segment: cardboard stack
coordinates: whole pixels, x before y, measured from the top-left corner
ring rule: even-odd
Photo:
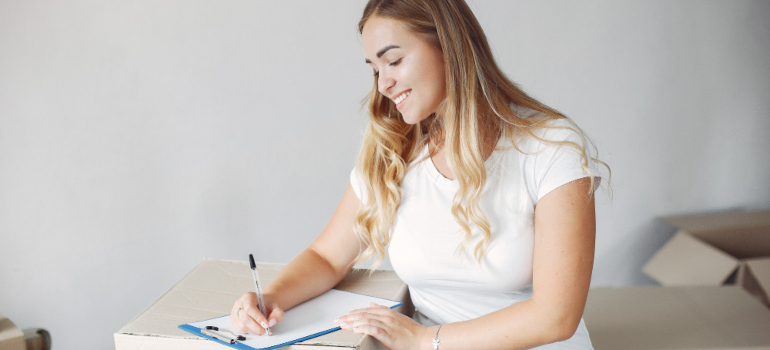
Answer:
[[[254,287],[249,267],[246,262],[213,260],[206,259],[156,301],[122,328],[114,335],[116,350],[172,350],[176,349],[193,350],[222,350],[223,346],[179,329],[178,325],[212,318],[229,314],[234,301],[244,293],[253,291]],[[392,271],[377,271],[369,277],[368,271],[355,270],[334,288],[403,302],[405,304],[395,310],[408,314],[411,308],[407,287]],[[319,349],[336,350],[355,349],[359,350],[384,349],[380,343],[373,338],[347,331],[340,330],[282,348],[290,350],[294,349],[311,350]],[[260,277],[266,286],[284,266],[284,264],[258,263]]]
[[[703,215],[680,216],[664,218],[664,221],[679,228],[678,232],[653,256],[643,268],[645,273],[665,286],[716,286],[728,284],[738,284],[765,304],[770,306],[770,210],[758,212],[732,212]]]
[[[589,292],[584,318],[595,349],[721,349],[770,350],[770,310],[764,306],[768,304],[770,285],[770,211],[756,212],[737,212],[669,217],[663,220],[680,229],[642,268],[645,273],[661,283],[662,287],[592,288]]]
[[[0,314],[0,350],[25,350],[26,348],[24,333],[18,328],[7,318]]]

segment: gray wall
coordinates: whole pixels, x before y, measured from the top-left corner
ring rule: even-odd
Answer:
[[[0,0],[0,311],[22,327],[42,326],[52,331],[56,350],[111,348],[113,334],[205,257],[242,260],[251,252],[262,261],[288,262],[323,228],[345,189],[366,122],[359,106],[371,85],[371,71],[364,63],[356,28],[363,2],[226,0],[80,1]],[[593,286],[652,284],[638,269],[672,232],[657,219],[664,215],[736,208],[770,207],[770,19],[770,1],[471,1],[504,70],[527,91],[576,120],[598,145],[601,157],[612,166],[614,198],[598,198],[598,233]],[[90,328],[88,339],[75,332],[85,324]]]

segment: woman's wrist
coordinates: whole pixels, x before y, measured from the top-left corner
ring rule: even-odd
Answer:
[[[426,327],[424,334],[421,338],[420,346],[419,349],[426,350],[442,349],[440,342],[440,334],[437,337],[437,333],[440,333],[440,330],[441,325],[436,326]],[[437,343],[436,347],[433,346]],[[438,342],[435,340],[439,340]]]
[[[272,293],[265,292],[264,294],[263,292],[263,299],[266,305],[265,306],[269,308],[271,310],[277,307],[283,310],[283,309],[277,299],[276,295]],[[269,315],[265,315],[266,318]]]

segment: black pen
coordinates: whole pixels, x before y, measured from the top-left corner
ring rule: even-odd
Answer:
[[[250,265],[252,272],[253,279],[255,283],[256,289],[257,298],[258,298],[259,309],[263,316],[267,319],[266,307],[265,306],[261,287],[260,286],[259,277],[255,262],[252,254],[249,254],[249,259]],[[265,329],[267,335],[272,335],[269,325],[265,320]]]

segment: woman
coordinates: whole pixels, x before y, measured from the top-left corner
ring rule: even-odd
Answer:
[[[372,335],[390,349],[497,349],[530,348],[552,343],[542,349],[592,349],[582,317],[588,291],[594,255],[595,223],[593,192],[598,182],[582,133],[569,119],[525,94],[506,78],[494,61],[484,33],[467,5],[461,0],[371,0],[367,5],[359,25],[366,62],[373,67],[375,84],[368,98],[370,122],[351,182],[326,228],[306,250],[296,257],[264,291],[268,317],[259,314],[254,293],[246,293],[233,305],[231,321],[242,332],[260,334],[283,318],[283,311],[333,288],[356,264],[376,257],[375,267],[383,259],[386,245],[394,270],[408,286],[416,311],[413,319],[378,305],[348,313],[335,321],[344,329]]]

